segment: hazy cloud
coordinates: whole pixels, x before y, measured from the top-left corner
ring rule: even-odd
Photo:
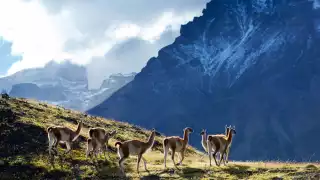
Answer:
[[[69,0],[8,0],[4,1],[0,1],[0,35],[6,40],[12,42],[12,55],[22,55],[22,60],[13,64],[8,71],[8,75],[14,73],[22,69],[42,66],[51,60],[60,61],[70,58],[72,62],[80,64],[88,64],[88,77],[99,76],[97,79],[102,79],[110,73],[107,72],[121,72],[138,71],[143,67],[150,56],[156,56],[158,51],[161,47],[173,42],[174,38],[179,35],[180,25],[192,20],[194,16],[200,16],[203,8],[209,0],[172,0],[168,1],[142,0]],[[112,52],[108,53],[110,49],[114,52],[117,47],[127,44],[127,47],[121,56],[114,56]],[[97,81],[90,83],[96,87],[100,83],[94,78],[89,78],[89,81]],[[167,36],[163,33],[168,33],[173,36]],[[138,45],[131,41],[139,42]]]

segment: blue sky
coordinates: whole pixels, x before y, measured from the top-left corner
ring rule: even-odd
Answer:
[[[0,76],[4,76],[7,72],[7,71],[13,64],[21,59],[21,56],[15,56],[11,55],[11,49],[12,43],[11,43],[7,41],[3,40],[0,37],[0,60],[1,64],[0,69]]]

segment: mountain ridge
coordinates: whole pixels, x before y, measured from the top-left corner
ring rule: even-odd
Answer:
[[[42,68],[37,68],[22,70],[10,76],[0,78],[0,88],[7,91],[9,95],[16,97],[22,97],[35,99],[72,109],[84,111],[98,104],[111,95],[116,90],[132,80],[136,73],[131,73],[122,75],[121,73],[109,75],[111,76],[104,80],[112,82],[112,83],[102,85],[97,89],[89,89],[86,67],[81,65],[76,65],[69,61],[66,61],[59,63],[51,61]]]
[[[168,134],[178,133],[176,126],[180,128],[186,124],[199,130],[206,127],[210,133],[220,133],[225,124],[236,125],[238,132],[232,145],[234,149],[230,157],[239,160],[291,159],[302,161],[311,157],[315,160],[320,159],[316,152],[320,152],[320,146],[315,145],[309,146],[302,140],[309,135],[316,136],[316,130],[320,125],[316,119],[320,115],[317,110],[320,104],[319,97],[315,92],[320,90],[316,80],[320,77],[319,53],[316,48],[320,44],[317,31],[315,27],[317,20],[316,13],[313,7],[312,1],[300,0],[272,1],[261,1],[266,5],[257,9],[257,1],[231,1],[213,0],[207,4],[202,16],[197,18],[181,27],[180,34],[172,44],[161,49],[156,57],[151,58],[134,80],[124,86],[101,104],[87,111],[89,114],[118,119],[148,128],[155,127]],[[192,135],[191,139],[200,139],[199,135]],[[191,144],[201,148],[200,144]]]

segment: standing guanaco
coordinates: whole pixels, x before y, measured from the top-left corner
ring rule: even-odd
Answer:
[[[144,162],[144,167],[146,171],[148,171],[146,165],[146,160],[143,156],[143,154],[147,152],[150,148],[151,149],[154,143],[156,133],[155,129],[152,129],[151,133],[148,139],[149,140],[145,142],[140,140],[129,140],[122,142],[117,141],[115,144],[115,145],[117,148],[119,158],[119,165],[122,172],[123,173],[124,173],[124,169],[123,164],[125,159],[126,159],[131,155],[137,155],[137,172],[139,172],[139,168],[140,160],[142,159]]]
[[[202,137],[201,142],[202,146],[204,149],[206,153],[208,153],[207,142],[207,134],[206,129],[203,129],[200,134]],[[230,127],[227,127],[227,124],[225,127],[225,133],[226,133],[225,135],[221,134],[217,134],[213,136],[223,136],[227,137],[229,132]],[[226,164],[226,156],[224,156],[225,158],[223,160],[225,166]],[[229,145],[227,150],[227,154],[229,153],[230,145]],[[215,149],[215,146],[212,146],[213,149]],[[219,155],[220,157],[220,154],[218,151]]]
[[[94,151],[95,154],[98,153],[98,150],[103,151],[105,159],[106,157],[105,152],[106,152],[108,148],[107,147],[109,139],[115,135],[116,133],[116,131],[108,132],[103,128],[90,128],[88,132],[88,135],[89,137],[87,141],[87,153],[86,151],[87,157],[90,153],[90,152]],[[108,155],[110,159],[110,157],[109,152],[108,150]]]
[[[164,138],[163,142],[164,156],[164,166],[166,169],[166,160],[169,149],[172,153],[171,156],[172,160],[175,166],[180,165],[184,159],[184,155],[189,141],[189,134],[193,132],[193,129],[189,127],[187,127],[184,129],[184,133],[183,138],[181,138],[178,136],[173,136]],[[180,152],[180,161],[177,165],[175,162],[174,158],[175,152]]]
[[[226,137],[219,135],[209,135],[207,138],[208,154],[210,162],[210,167],[211,165],[211,154],[214,159],[217,166],[220,166],[222,160],[226,152],[228,147],[232,140],[233,136],[233,134],[237,134],[236,133],[235,127],[230,128],[229,132],[227,136],[228,137]],[[219,165],[216,160],[216,156],[217,152],[220,152],[220,158]],[[213,155],[212,152],[213,149],[214,149]],[[212,147],[216,147],[214,148]]]

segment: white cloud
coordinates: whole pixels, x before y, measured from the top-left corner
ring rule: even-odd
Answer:
[[[320,8],[320,0],[313,0],[313,8],[316,9]]]
[[[149,59],[144,56],[139,57],[142,53],[136,54],[135,59],[131,61],[122,61],[116,57],[109,59],[105,55],[113,46],[129,42],[125,40],[132,38],[137,38],[154,44],[147,54],[154,57],[160,48],[159,43],[164,46],[164,42],[171,43],[175,37],[166,37],[168,40],[162,40],[163,35],[170,26],[172,32],[179,32],[180,25],[192,20],[194,16],[199,16],[206,3],[210,0],[170,0],[172,1],[138,0],[131,1],[127,0],[90,0],[92,1],[82,0],[0,0],[0,34],[4,39],[12,42],[12,55],[22,55],[22,60],[13,64],[8,71],[8,75],[26,68],[36,67],[40,67],[52,60],[59,62],[65,59],[70,59],[72,62],[80,64],[89,64],[93,62],[92,59],[99,59],[99,66],[105,66],[113,72],[132,71],[139,71]],[[103,77],[110,75],[96,66],[89,67],[97,67],[96,73],[103,74]],[[98,86],[99,82],[95,82],[96,86]],[[91,69],[88,73],[92,73]]]

